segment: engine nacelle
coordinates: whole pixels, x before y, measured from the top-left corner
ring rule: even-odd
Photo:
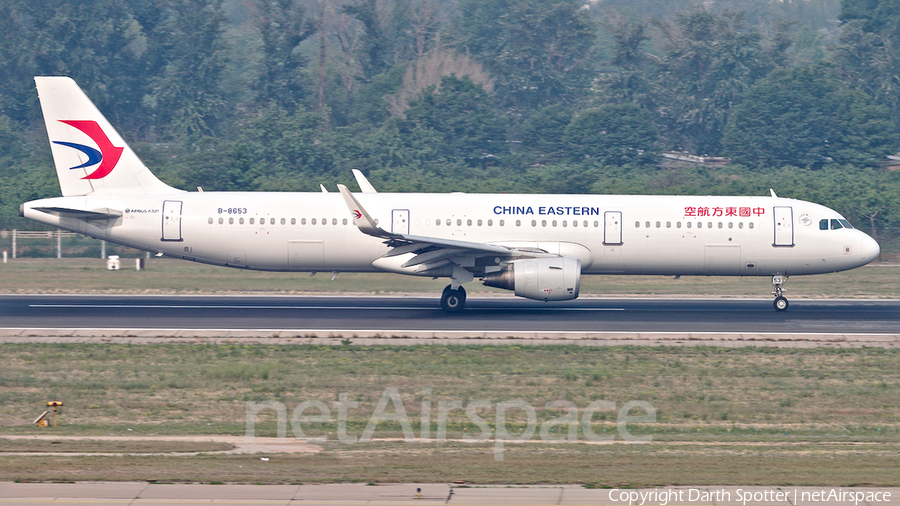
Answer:
[[[578,298],[580,287],[581,263],[579,259],[567,257],[555,257],[517,260],[510,263],[507,268],[502,271],[487,274],[483,280],[484,285],[516,291],[514,295],[536,300],[549,301],[569,300]]]

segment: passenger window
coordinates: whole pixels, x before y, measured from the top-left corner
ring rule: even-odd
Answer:
[[[301,221],[301,225],[306,225],[306,218],[302,218]],[[252,218],[251,220],[251,225],[252,223]]]
[[[285,225],[286,224],[286,220],[287,219],[283,218],[282,217],[280,221],[281,225]]]
[[[698,222],[697,227],[697,228],[701,228],[703,227],[702,222]],[[689,221],[688,226],[689,229],[691,225],[691,224]]]
[[[743,229],[744,228],[744,224],[743,222],[739,222],[738,227],[739,229]]]
[[[517,227],[521,226],[521,220],[516,220],[516,225]],[[500,221],[501,227],[503,224],[503,220]]]
[[[546,220],[542,220],[542,226],[545,227],[547,226],[547,222]]]
[[[239,218],[239,224],[243,225],[244,223],[244,218]]]
[[[679,230],[682,226],[682,222],[676,222],[676,228],[679,228]]]
[[[296,225],[296,218],[292,218],[291,221],[291,225]]]
[[[229,218],[229,222],[230,226],[232,224],[234,224],[234,218]]]
[[[440,219],[436,219],[435,221],[435,225],[438,226],[442,225],[441,224],[441,220]]]
[[[317,224],[317,220],[316,218],[312,218],[310,223],[312,224],[310,225],[315,225]]]
[[[718,228],[721,229],[723,228],[723,224],[722,222],[718,222]]]
[[[577,220],[573,220],[573,227],[578,227],[578,223]],[[565,225],[565,222],[564,223]]]
[[[220,225],[224,223],[224,220],[221,216],[218,220],[218,222]]]
[[[728,228],[731,229],[733,229],[733,222],[729,222],[728,224]]]
[[[691,228],[692,226],[692,222],[687,222],[686,224],[687,228]]]
[[[493,223],[491,219],[487,220],[487,226],[492,226]]]
[[[337,225],[337,220],[338,222],[337,218],[333,218],[332,221],[332,225]]]
[[[462,225],[462,221],[461,219],[457,219],[457,226],[461,226]]]
[[[657,221],[656,223],[656,227],[657,229],[661,228],[661,222]]]
[[[482,226],[482,222],[483,223],[481,219],[480,219],[478,220],[477,221],[477,226]]]
[[[646,228],[650,228],[651,226],[651,224],[648,220],[645,224]]]
[[[593,224],[595,228],[598,228],[599,227],[599,223],[598,221],[594,221]]]
[[[467,221],[467,226],[471,226],[472,225],[472,221],[473,220],[469,219]]]
[[[255,221],[254,217],[249,219],[249,224],[253,225]]]
[[[834,230],[843,228],[843,227],[839,220],[835,219],[831,219],[831,229]]]
[[[635,228],[640,228],[640,223],[641,222],[637,221],[635,223]]]
[[[501,227],[505,225],[505,220],[501,220],[503,219],[499,220],[499,226],[501,226]]]
[[[213,224],[214,221],[212,217],[211,216],[208,220],[208,224]]]
[[[822,230],[828,230],[829,226],[829,222],[828,219],[821,219],[819,223],[819,229]]]
[[[562,221],[562,226],[565,227],[567,227],[567,221],[565,220]]]
[[[532,220],[531,225],[532,227],[536,227],[537,223],[536,220]]]
[[[551,224],[553,228],[557,226],[557,221],[555,220],[553,220]]]
[[[666,228],[671,228],[671,223],[672,222],[668,221],[666,223]]]
[[[754,228],[754,224],[755,223],[751,222],[748,225],[749,230]]]
[[[707,228],[708,228],[712,229],[713,227],[713,226],[712,222],[708,222],[707,224]],[[721,229],[721,224],[720,227]]]
[[[446,226],[450,226],[452,225],[452,221],[450,219],[446,219]]]
[[[275,218],[271,218],[270,220],[270,224],[273,225],[275,224]]]
[[[342,222],[343,225],[347,225],[348,223],[348,219],[344,218]]]

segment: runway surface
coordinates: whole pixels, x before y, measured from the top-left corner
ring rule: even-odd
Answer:
[[[630,504],[642,504],[646,506],[697,506],[714,504],[722,506],[761,506],[768,505],[801,506],[900,506],[900,489],[881,487],[755,487],[738,486],[662,487],[656,489],[588,489],[578,485],[548,486],[456,486],[445,484],[390,484],[371,486],[364,484],[284,485],[235,485],[157,484],[141,482],[121,482],[117,483],[0,483],[0,505],[37,505],[41,504],[66,505],[100,504],[107,505],[163,505],[172,506],[204,504],[275,505],[360,505],[368,504],[391,505],[413,504],[456,505],[513,505],[530,506],[555,504],[624,506]],[[660,500],[661,492],[667,495]]]
[[[544,303],[515,298],[469,298],[465,312],[450,315],[442,311],[436,299],[405,297],[282,297],[226,296],[0,296],[0,328],[187,329],[238,330],[247,329],[378,331],[387,332],[455,331],[478,332],[592,332],[743,333],[900,334],[900,300],[794,300],[787,312],[776,312],[769,300],[723,299],[582,299],[561,303]]]

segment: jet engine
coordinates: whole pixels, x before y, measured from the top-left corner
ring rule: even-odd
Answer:
[[[484,285],[516,291],[514,295],[536,300],[549,301],[571,300],[578,297],[580,287],[581,261],[575,258],[565,257],[524,259],[511,262],[504,270],[486,274],[483,280]]]

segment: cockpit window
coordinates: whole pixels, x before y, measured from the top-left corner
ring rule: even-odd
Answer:
[[[835,230],[844,228],[849,229],[855,228],[845,219],[821,219],[819,223],[819,230],[829,230],[829,223],[831,230]]]

